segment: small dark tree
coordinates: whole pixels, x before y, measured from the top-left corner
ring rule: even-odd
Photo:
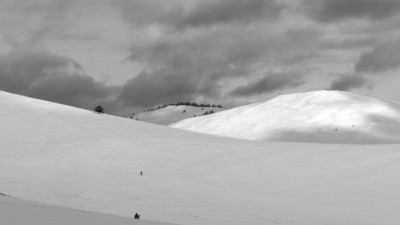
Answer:
[[[99,106],[95,107],[94,111],[100,114],[100,113],[104,113],[104,110],[102,106],[98,105]]]

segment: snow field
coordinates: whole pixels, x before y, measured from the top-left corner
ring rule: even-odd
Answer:
[[[0,92],[0,155],[0,192],[19,198],[76,209],[130,217],[137,211],[145,219],[180,224],[213,224],[218,225],[247,224],[344,225],[374,225],[378,224],[395,225],[400,219],[400,156],[399,145],[355,145],[270,142],[256,142],[201,134],[124,119],[15,95]],[[138,176],[141,169],[145,175]]]
[[[376,144],[391,143],[400,143],[400,106],[399,102],[386,101],[345,92],[337,91],[314,91],[280,96],[265,102],[257,103],[228,110],[204,117],[187,119],[171,125],[173,127],[197,132],[245,139],[254,140],[284,141],[318,143]]]
[[[145,225],[168,225],[167,223],[163,223],[145,220],[135,220],[131,218],[114,216],[110,215],[96,213],[79,210],[77,210],[40,203],[27,201],[7,196],[0,196],[0,224],[15,225],[78,225],[76,224],[88,225],[92,224],[99,225],[134,225],[138,224]]]

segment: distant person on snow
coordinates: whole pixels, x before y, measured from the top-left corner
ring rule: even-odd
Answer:
[[[140,176],[144,175],[143,174],[142,170],[141,172],[140,170]]]
[[[136,213],[134,217],[134,219],[140,219],[140,214]]]

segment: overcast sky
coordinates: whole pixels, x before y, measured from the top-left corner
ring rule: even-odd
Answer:
[[[103,105],[107,113],[124,116],[158,104],[180,101],[194,101],[221,104],[231,107],[257,101],[267,100],[278,94],[322,89],[343,90],[379,97],[400,99],[400,0],[168,0],[0,0],[0,89],[6,91],[92,110],[98,104]]]

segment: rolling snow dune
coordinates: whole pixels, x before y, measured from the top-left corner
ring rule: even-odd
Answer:
[[[23,199],[65,207],[128,217],[138,211],[143,219],[190,225],[195,224],[220,225],[250,224],[263,225],[281,224],[308,225],[397,225],[400,220],[400,145],[351,145],[261,142],[249,141],[201,134],[105,115],[100,115],[89,111],[6,93],[0,91],[0,192]],[[142,169],[144,176],[138,175]]]
[[[223,108],[213,107],[196,107],[183,105],[177,106],[171,105],[162,108],[144,112],[139,113],[134,115],[132,119],[137,119],[137,120],[156,124],[163,125],[168,125],[185,119],[194,117],[201,116],[206,112],[212,111],[217,112],[224,110]]]
[[[170,224],[143,220],[135,220],[130,218],[108,215],[72,209],[40,203],[28,201],[6,196],[0,195],[0,224],[5,225],[91,225],[89,224],[98,225],[168,225]]]
[[[400,143],[400,103],[391,101],[385,101],[374,98],[362,96],[346,92],[336,91],[314,91],[304,93],[281,95],[269,101],[240,107],[203,117],[187,119],[176,123],[170,126],[177,128],[204,133],[253,140],[283,141],[296,142],[327,143],[366,144],[393,143]]]

